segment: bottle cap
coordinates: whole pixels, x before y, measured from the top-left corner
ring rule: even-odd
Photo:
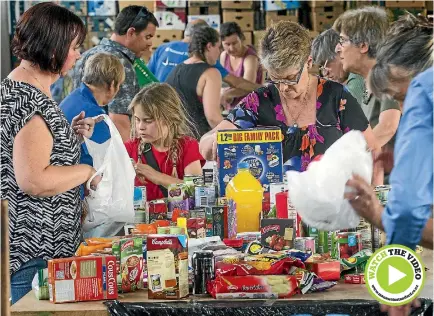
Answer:
[[[246,162],[240,162],[237,167],[238,167],[238,171],[240,169],[249,169],[249,164]]]

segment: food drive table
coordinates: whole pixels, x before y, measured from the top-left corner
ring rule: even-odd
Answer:
[[[206,315],[220,315],[229,316],[234,315],[253,316],[271,312],[275,315],[287,315],[300,314],[325,315],[329,313],[337,313],[345,315],[380,315],[378,303],[374,302],[363,284],[346,284],[341,281],[338,285],[328,291],[303,295],[298,294],[289,299],[283,300],[213,300],[210,296],[200,297],[190,295],[187,299],[176,301],[147,300],[147,290],[139,291],[120,295],[118,300],[129,308],[134,305],[129,303],[137,303],[134,309],[139,310],[140,305],[147,312],[127,313],[117,315],[186,315],[190,316],[203,315],[202,308],[213,308],[212,312]],[[13,316],[45,315],[90,316],[109,315],[107,307],[102,301],[71,303],[65,304],[53,304],[48,301],[38,301],[32,291],[10,308]],[[423,260],[427,268],[425,285],[421,297],[433,299],[433,251],[425,250],[422,255]],[[426,300],[420,313],[416,313],[412,315],[423,315],[423,311],[427,309],[431,302]],[[285,308],[285,314],[280,310]]]

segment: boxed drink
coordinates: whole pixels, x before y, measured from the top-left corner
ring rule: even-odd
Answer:
[[[155,221],[162,220],[167,220],[168,218],[168,210],[166,202],[163,200],[154,200],[149,202],[149,213],[148,217],[149,219],[149,223],[154,223]]]
[[[193,205],[189,205],[193,202],[189,199],[188,190],[188,186],[184,184],[171,184],[168,189],[168,219],[172,218],[173,211],[176,209],[183,210],[187,211],[194,207]]]
[[[167,235],[163,236],[157,235],[148,235],[147,244],[148,249],[147,253],[148,275],[148,299],[179,299],[188,296],[189,291],[188,274],[188,255],[187,236],[183,235]]]
[[[263,186],[266,192],[269,192],[269,187],[270,183],[282,182],[283,173],[282,160],[282,134],[279,128],[259,128],[257,129],[235,130],[227,130],[217,132],[217,163],[219,191],[219,196],[225,196],[226,187],[229,182],[237,173],[237,167],[240,162],[247,162],[250,168],[250,172],[258,179]]]
[[[206,212],[206,236],[208,237],[215,236],[219,236],[222,240],[226,237],[226,233],[225,224],[227,220],[227,207],[210,206],[205,208]]]
[[[110,255],[102,256],[94,256],[76,257],[48,260],[48,281],[50,301],[54,303],[61,303],[98,300],[111,299],[117,299],[118,293],[116,278],[116,257]]]
[[[118,271],[117,282],[119,291],[124,293],[128,292],[132,292],[138,289],[143,289],[143,268],[144,264],[143,259],[143,238],[139,237],[133,237],[131,238],[126,238],[113,241],[112,249],[113,255],[116,256],[119,269]]]
[[[188,219],[187,224],[188,236],[191,238],[204,238],[206,237],[205,226],[205,219],[203,218],[192,218]]]
[[[289,249],[293,248],[294,242],[294,237],[293,219],[261,219],[261,244],[274,250],[279,251],[285,249]]]

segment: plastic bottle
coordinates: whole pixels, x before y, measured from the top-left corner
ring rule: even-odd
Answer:
[[[228,184],[226,188],[226,196],[229,202],[229,208],[234,208],[228,212],[234,212],[236,217],[236,233],[247,232],[254,232],[259,231],[259,219],[262,208],[263,193],[264,191],[262,186],[259,181],[249,172],[249,164],[245,162],[238,163],[238,172]],[[230,222],[229,217],[228,220]]]

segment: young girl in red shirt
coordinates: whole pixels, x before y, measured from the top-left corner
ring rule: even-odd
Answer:
[[[187,135],[192,135],[192,126],[185,114],[181,100],[178,94],[170,85],[163,83],[153,83],[146,86],[135,96],[129,108],[133,114],[133,138],[125,143],[128,154],[134,161],[136,173],[135,186],[146,186],[148,201],[166,197],[167,192],[164,192],[170,184],[182,183],[184,175],[201,176],[205,161],[200,153],[197,140]]]

